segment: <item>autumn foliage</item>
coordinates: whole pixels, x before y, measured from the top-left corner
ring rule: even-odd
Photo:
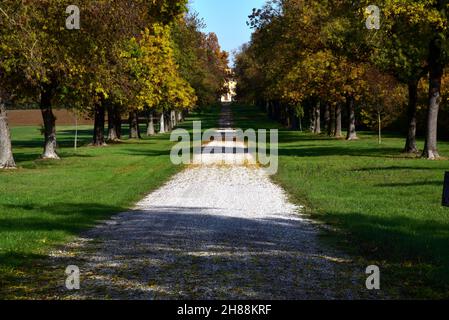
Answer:
[[[403,0],[384,0],[373,3],[366,1],[327,0],[321,1],[286,0],[271,0],[261,9],[254,9],[248,24],[255,30],[251,42],[243,47],[237,57],[236,70],[239,79],[238,94],[240,100],[259,105],[272,117],[292,128],[307,126],[315,133],[321,133],[323,123],[327,134],[340,137],[342,124],[347,127],[347,140],[357,139],[356,127],[380,130],[387,126],[399,131],[408,132],[405,152],[419,152],[416,141],[417,123],[423,123],[426,142],[422,156],[431,159],[438,159],[437,140],[438,111],[445,93],[440,90],[444,85],[443,71],[448,61],[448,28],[447,17],[448,1],[438,0],[415,1]],[[423,93],[427,96],[424,106],[428,113],[418,120],[419,96]],[[419,85],[424,78],[428,80],[426,89]]]

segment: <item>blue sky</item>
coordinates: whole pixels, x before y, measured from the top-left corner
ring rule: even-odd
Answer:
[[[250,40],[251,30],[246,24],[248,17],[251,13],[253,8],[260,8],[265,2],[265,0],[189,0],[190,4],[194,10],[198,12],[200,17],[203,18],[207,26],[205,31],[210,32],[215,32],[219,39],[221,45],[223,49],[231,53],[231,52]]]

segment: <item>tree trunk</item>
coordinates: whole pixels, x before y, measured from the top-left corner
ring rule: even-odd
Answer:
[[[171,130],[171,123],[170,118],[165,112],[164,115],[164,120],[165,128],[165,132],[170,132]]]
[[[177,125],[176,111],[174,110],[173,109],[170,113],[171,121],[171,129],[173,130]]]
[[[165,120],[166,126],[166,128],[167,132],[171,132],[173,129],[173,125],[172,121],[171,112],[169,112],[165,115],[166,117],[166,122]]]
[[[341,138],[342,136],[342,108],[340,103],[339,102],[336,106],[335,113],[335,127],[334,136],[337,138]]]
[[[405,153],[418,153],[416,138],[417,118],[417,111],[418,89],[418,82],[413,81],[408,84],[409,95],[408,99],[408,132],[407,136],[406,143],[404,150]]]
[[[122,136],[122,116],[121,111],[119,106],[117,106],[113,109],[115,109],[115,115],[114,119],[115,121],[116,133],[119,140],[121,140]]]
[[[270,119],[274,119],[273,108],[272,102],[271,101],[267,101],[268,116]]]
[[[108,136],[107,141],[110,142],[116,142],[120,140],[118,131],[117,122],[118,122],[116,118],[117,114],[116,110],[117,106],[114,106],[112,103],[108,103],[107,111],[108,113]]]
[[[52,89],[48,85],[41,93],[41,98],[40,107],[43,119],[44,127],[44,134],[45,138],[44,145],[44,151],[41,157],[43,159],[60,159],[56,152],[57,146],[56,131],[56,127],[55,123],[56,119],[53,113],[52,108]]]
[[[314,133],[317,134],[321,134],[321,104],[319,100],[316,105],[314,110],[315,116]]]
[[[154,111],[148,111],[147,126],[147,136],[151,136],[155,135],[154,118]]]
[[[293,108],[289,108],[289,116],[291,120],[290,121],[291,125],[290,129],[294,130],[298,130],[299,128],[299,118],[297,117]]]
[[[137,111],[131,111],[129,114],[129,138],[132,139],[139,139],[141,138],[138,115]]]
[[[431,41],[429,53],[429,68],[430,72],[429,81],[429,100],[425,146],[422,157],[433,160],[440,158],[437,147],[437,138],[438,120],[439,106],[441,102],[441,98],[440,94],[442,77],[444,68],[442,62],[442,56],[441,41],[436,38]]]
[[[164,112],[161,112],[160,121],[160,128],[159,133],[166,133],[165,122],[165,117]]]
[[[310,110],[309,115],[310,113],[310,127],[309,125],[310,132],[315,132],[316,118],[315,107],[311,107]]]
[[[95,108],[94,113],[95,111],[94,120],[94,126],[93,141],[92,145],[95,146],[99,147],[106,146],[104,133],[105,127],[105,110],[104,101],[99,101],[95,106]]]
[[[354,98],[351,96],[347,98],[348,118],[348,130],[346,140],[350,140],[349,141],[358,139],[356,132],[356,128],[355,109],[355,102]]]
[[[0,169],[11,169],[16,167],[12,151],[11,138],[7,118],[6,106],[1,97],[0,98]]]
[[[381,112],[378,112],[378,143],[381,144],[382,144],[382,121]]]
[[[336,122],[336,118],[335,120],[336,114],[336,108],[332,107],[330,107],[329,110],[329,119],[328,130],[327,132],[330,137],[334,135],[335,134]]]
[[[279,105],[279,101],[275,101],[273,104],[274,112],[274,119],[279,122],[281,118],[281,111]]]
[[[330,124],[331,122],[330,107],[329,103],[326,103],[325,105],[324,122],[324,128],[325,132],[329,133],[331,125]]]

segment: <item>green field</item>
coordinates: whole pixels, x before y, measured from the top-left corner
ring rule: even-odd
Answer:
[[[346,141],[304,133],[280,129],[279,172],[273,179],[287,190],[295,202],[306,205],[310,214],[339,230],[325,238],[367,259],[381,267],[384,286],[404,297],[424,298],[441,297],[449,298],[449,209],[441,206],[442,187],[445,171],[449,169],[448,160],[431,161],[408,157],[401,154],[404,143],[403,137],[396,135],[386,135],[383,145],[379,145],[375,134],[361,132],[359,141]],[[236,126],[243,128],[279,128],[278,124],[268,119],[265,114],[252,107],[235,106],[234,111]],[[449,142],[440,143],[440,151],[443,156],[449,156]]]
[[[173,165],[170,160],[170,150],[173,143],[169,141],[169,134],[161,135],[137,141],[126,141],[103,148],[96,148],[87,146],[91,141],[91,127],[80,127],[80,143],[82,147],[75,151],[73,147],[74,135],[74,127],[58,127],[59,151],[62,161],[47,161],[37,160],[41,153],[42,138],[38,127],[13,127],[12,132],[13,147],[18,169],[0,173],[0,298],[3,290],[13,285],[19,287],[21,277],[31,270],[34,262],[46,255],[51,248],[68,241],[81,232],[116,213],[126,210],[152,190],[160,186],[171,176],[183,168]],[[203,119],[203,127],[212,127],[216,125],[218,117],[218,109],[213,109],[201,115],[193,115],[180,126],[192,129],[191,120]]]

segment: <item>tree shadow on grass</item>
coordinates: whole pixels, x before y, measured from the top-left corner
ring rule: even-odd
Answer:
[[[413,166],[387,166],[385,167],[371,167],[359,168],[351,170],[351,171],[356,172],[362,172],[391,171],[423,171],[432,170],[441,171],[441,168],[436,167],[432,167],[426,166],[427,167]]]
[[[371,216],[361,213],[331,212],[323,215],[324,220],[337,221],[347,229],[352,231],[350,238],[357,252],[369,258],[385,262],[387,268],[393,268],[391,272],[386,272],[390,281],[406,281],[410,287],[403,286],[404,291],[410,290],[414,291],[411,297],[415,295],[419,296],[419,288],[426,287],[437,292],[448,299],[449,296],[449,252],[448,248],[449,238],[449,223],[442,223],[438,221],[413,219],[402,216]],[[403,278],[397,277],[401,273]]]
[[[126,155],[135,156],[139,156],[158,157],[165,157],[163,156],[169,157],[171,152],[170,150],[150,150],[132,149],[124,149],[123,151],[122,149],[122,154]]]
[[[349,147],[343,145],[339,146],[305,146],[301,148],[279,148],[279,156],[309,157],[319,157],[342,156],[366,157],[383,158],[397,158],[399,157],[394,155],[398,149],[393,147],[371,148],[359,148]]]
[[[375,185],[377,187],[392,188],[403,187],[407,187],[426,186],[439,186],[443,187],[443,182],[442,180],[440,181],[418,181],[414,182],[394,183],[387,183]]]
[[[30,203],[21,205],[0,205],[0,209],[5,211],[18,210],[25,212],[21,217],[9,216],[5,216],[0,219],[0,238],[3,234],[10,233],[21,237],[21,234],[37,232],[36,239],[33,240],[33,236],[27,236],[29,241],[40,241],[42,236],[48,237],[50,242],[48,245],[42,245],[35,250],[25,249],[21,250],[20,246],[14,251],[0,251],[0,297],[9,295],[8,291],[13,287],[25,281],[29,281],[28,276],[32,277],[37,276],[40,270],[36,270],[36,264],[47,255],[36,251],[47,250],[49,245],[53,245],[66,240],[58,235],[56,240],[52,238],[55,232],[62,233],[66,237],[75,236],[84,231],[111,217],[114,214],[121,212],[126,211],[126,208],[95,203],[55,203],[45,206],[35,203]],[[28,289],[23,288],[18,290],[24,290],[19,296],[26,294]]]

